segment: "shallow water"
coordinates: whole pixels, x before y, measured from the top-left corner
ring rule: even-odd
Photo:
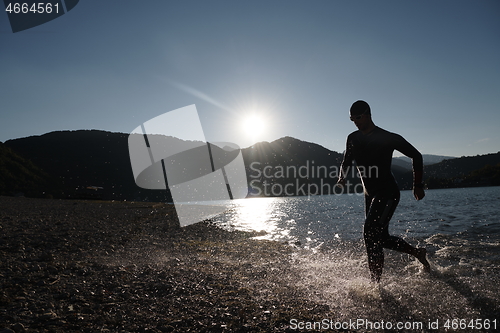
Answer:
[[[261,238],[290,242],[298,245],[293,261],[296,274],[289,279],[309,293],[311,299],[330,305],[332,314],[330,325],[350,322],[352,330],[353,321],[359,320],[355,331],[381,331],[388,329],[387,323],[391,323],[393,331],[424,332],[449,331],[476,332],[500,330],[500,204],[500,187],[428,190],[423,201],[416,202],[409,191],[402,191],[400,203],[391,222],[390,232],[403,238],[413,245],[427,248],[432,270],[430,274],[422,272],[420,263],[410,256],[386,250],[386,265],[380,286],[375,285],[369,281],[364,244],[362,238],[363,210],[363,197],[355,195],[279,198],[256,198],[234,201],[232,209],[213,220],[219,225],[229,229],[266,231]],[[396,329],[397,322],[407,326],[406,330]],[[490,326],[487,331],[484,327],[488,322]]]

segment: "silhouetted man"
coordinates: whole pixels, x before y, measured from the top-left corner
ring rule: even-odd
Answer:
[[[388,228],[390,220],[399,202],[400,192],[391,170],[392,155],[394,150],[398,151],[412,159],[414,180],[413,189],[414,198],[421,200],[425,195],[422,182],[423,168],[423,162],[422,155],[400,135],[389,132],[378,127],[372,122],[370,106],[364,101],[357,101],[350,107],[350,118],[359,130],[350,134],[347,139],[346,149],[341,167],[341,176],[338,181],[339,184],[344,185],[348,169],[355,160],[362,181],[365,193],[365,215],[364,236],[368,257],[368,263],[372,281],[380,282],[384,264],[384,255],[383,248],[404,252],[414,256],[424,265],[424,269],[428,271],[430,267],[426,257],[426,249],[413,247],[401,238],[389,235]]]

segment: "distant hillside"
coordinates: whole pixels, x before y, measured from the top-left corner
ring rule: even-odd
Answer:
[[[4,144],[31,161],[56,180],[58,185],[57,189],[49,189],[44,185],[46,193],[50,191],[53,197],[95,199],[105,199],[146,201],[171,201],[171,196],[169,190],[146,190],[136,185],[133,175],[129,156],[128,141],[129,134],[108,132],[95,130],[81,130],[77,131],[61,131],[48,133],[40,136],[34,136],[8,141]],[[194,141],[186,141],[171,137],[161,136],[160,140],[165,140],[166,146],[174,145],[183,151],[198,146]],[[212,147],[212,152],[216,163],[215,156],[223,159],[225,155],[230,156],[230,152],[217,147]],[[156,136],[149,136],[150,140]]]
[[[317,144],[303,141],[288,136],[276,140],[270,143],[266,142],[261,142],[249,148],[242,149],[242,153],[248,169],[253,162],[255,166],[260,165],[283,165],[300,167],[306,164],[307,160],[312,165],[313,161],[316,166],[336,166],[340,165],[343,155],[339,153],[329,150]]]
[[[500,164],[500,152],[491,154],[457,158],[443,161],[437,164],[426,167],[425,174],[429,188],[455,187],[498,185],[493,179],[493,175],[483,171],[492,170],[488,168],[498,167]]]
[[[39,196],[44,193],[63,198],[100,198],[104,199],[161,201],[171,200],[168,190],[144,190],[136,185],[133,177],[128,150],[128,134],[91,130],[62,131],[8,141],[0,147],[0,194],[13,194],[17,192],[23,192],[31,196]],[[332,192],[337,179],[342,154],[327,149],[317,144],[303,141],[290,137],[285,137],[271,142],[260,142],[251,147],[242,149],[249,186],[252,194],[285,196]],[[483,170],[487,165],[496,166],[500,161],[500,153],[487,155],[445,160],[439,163],[426,166],[424,178],[431,187],[449,187],[450,182],[456,186],[485,185],[491,185],[496,173],[495,169],[487,168]],[[401,189],[410,189],[412,185],[412,173],[409,164],[394,163],[393,172]],[[349,179],[353,185],[360,184],[356,172]],[[194,143],[171,138],[188,148]],[[402,158],[394,160],[406,163]]]
[[[331,151],[317,144],[303,141],[290,137],[284,137],[272,142],[260,142],[251,147],[243,149],[242,153],[244,158],[251,195],[274,196],[306,195],[312,193],[331,194],[336,183],[338,171],[342,158],[342,154]]]
[[[4,143],[23,157],[28,158],[42,170],[58,180],[61,188],[53,195],[57,197],[82,198],[94,198],[126,200],[138,199],[156,201],[165,201],[167,195],[166,191],[145,190],[136,186],[132,173],[128,149],[128,134],[116,133],[94,130],[81,130],[77,131],[60,131],[48,133],[40,136],[34,136],[8,141]]]
[[[424,165],[426,166],[438,163],[444,160],[457,158],[456,157],[446,156],[434,155],[426,154],[422,154],[423,158]],[[405,156],[399,156],[401,157],[397,157],[393,158],[393,165],[396,165],[404,168],[408,170],[412,170],[412,163],[411,159]]]
[[[430,177],[445,178],[451,178],[463,176],[475,170],[480,169],[486,165],[495,165],[500,163],[500,151],[498,153],[457,158],[441,161],[443,162],[426,167],[426,176]]]
[[[54,179],[37,167],[30,161],[20,156],[4,144],[0,142],[0,195],[26,195],[38,197],[44,196],[44,191],[57,187]]]

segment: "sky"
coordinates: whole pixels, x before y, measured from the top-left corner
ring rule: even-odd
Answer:
[[[93,129],[129,133],[149,120],[170,111],[195,104],[206,140],[213,142],[231,142],[245,148],[259,141],[272,141],[285,136],[316,143],[338,152],[344,151],[346,136],[356,129],[349,119],[349,107],[358,99],[370,103],[374,124],[403,136],[425,155],[468,156],[499,152],[500,146],[500,4],[497,0],[379,1],[295,1],[291,0],[257,1],[167,1],[163,0],[131,1],[82,0],[70,11],[57,19],[27,30],[12,33],[6,12],[0,13],[0,141],[64,130]],[[189,121],[179,121],[178,128],[190,133]],[[253,124],[247,118],[254,115]]]

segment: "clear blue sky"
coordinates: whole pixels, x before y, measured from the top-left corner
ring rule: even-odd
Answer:
[[[363,99],[371,104],[374,122],[385,129],[402,134],[423,153],[455,156],[483,154],[500,151],[500,1],[458,1],[254,1],[118,1],[82,0],[74,9],[56,20],[15,34],[11,32],[6,13],[0,13],[0,141],[61,130],[96,129],[129,133],[142,123],[165,112],[196,103],[206,138],[211,141],[231,141],[245,148],[257,141],[271,141],[286,135],[317,143],[335,151],[343,152],[346,136],[356,129],[348,118],[348,109],[355,100]],[[254,112],[262,114],[264,128],[259,135],[253,135],[241,129],[241,119]]]

